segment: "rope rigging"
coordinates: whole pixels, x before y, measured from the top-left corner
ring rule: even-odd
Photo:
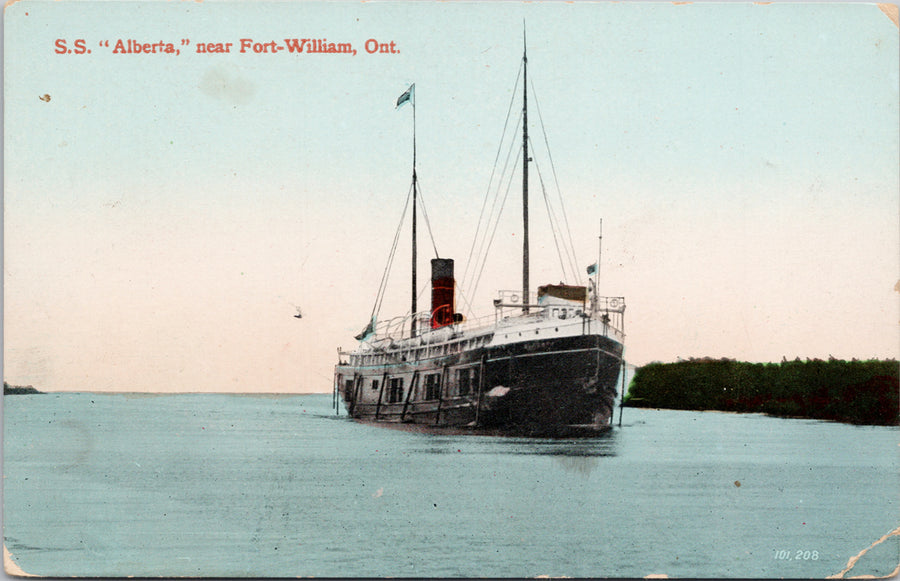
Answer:
[[[370,320],[376,320],[380,312],[386,290],[390,272],[396,252],[413,191],[413,184],[411,183],[408,192],[406,200],[393,240],[389,255],[377,293]],[[421,188],[416,184],[418,199],[421,205],[421,209],[426,225],[436,258],[440,258],[436,245],[435,240],[428,217]],[[418,296],[422,297],[422,292],[418,292]],[[421,182],[417,180],[417,184]]]
[[[516,129],[512,132],[503,166],[498,175],[498,165],[512,114],[512,109],[518,94],[518,87],[524,66],[524,60],[517,76],[487,188],[485,194],[463,275],[460,293],[470,314],[472,309],[465,295],[474,298],[487,261],[487,256],[491,248],[522,152],[518,146],[516,135],[522,123],[523,111],[519,114]],[[530,156],[528,162],[534,162],[537,170],[550,226],[564,280],[572,280],[577,284],[581,282],[574,245],[554,163],[550,151],[549,143],[534,85],[532,81],[531,91],[537,110],[547,156],[549,160],[557,195],[555,200],[548,194],[540,167],[534,158]],[[513,148],[519,150],[511,169],[509,165]],[[528,138],[528,142],[534,151],[532,139]],[[558,211],[554,209],[555,203],[559,205]],[[466,293],[462,293],[462,287],[466,288]]]
[[[485,192],[484,198],[476,227],[476,232],[473,238],[472,245],[466,260],[466,265],[463,276],[463,280],[466,280],[470,264],[472,263],[473,251],[480,232],[482,220],[487,202],[490,196],[490,192],[503,144],[505,138],[510,116],[517,92],[518,83],[522,70],[522,66],[520,66],[514,86],[514,90],[511,98],[503,128],[499,142],[489,182]]]
[[[412,195],[413,186],[411,183],[408,193],[397,229],[392,244],[391,248],[382,278],[378,289],[370,318],[370,325],[372,325],[380,311],[392,263],[395,256],[399,238]]]
[[[541,190],[551,227],[551,231],[556,249],[562,269],[564,280],[569,279],[559,242],[558,228],[557,223],[558,221],[549,200],[542,174],[539,164],[535,161],[535,168],[537,169]]]
[[[496,182],[496,190],[493,195],[490,211],[484,223],[484,228],[482,232],[476,232],[476,238],[480,233],[480,239],[471,274],[472,278],[467,283],[469,295],[474,296],[476,290],[487,259],[489,250],[493,239],[493,234],[488,236],[489,232],[496,232],[502,211],[518,166],[518,162],[521,156],[521,152],[513,139],[510,144],[503,168]],[[513,168],[508,168],[514,148],[516,152],[516,157],[513,161]],[[501,194],[504,180],[506,180],[506,189],[501,201]],[[522,120],[521,115],[513,133],[518,131]]]
[[[569,256],[569,249],[571,250],[570,259],[572,263],[572,268],[576,274],[574,280],[580,280],[579,271],[577,267],[578,262],[576,258],[574,243],[572,238],[564,202],[563,201],[556,170],[555,165],[553,161],[545,126],[542,118],[541,111],[536,91],[532,81],[532,93],[535,103],[547,153],[548,159],[549,160],[559,202],[564,221],[569,244],[567,251],[567,256]]]
[[[487,262],[487,256],[497,230],[499,223],[499,217],[502,212],[504,206],[513,182],[515,168],[518,167],[518,163],[521,158],[521,151],[519,151],[516,158],[510,178],[507,183],[506,191],[504,194],[496,220],[481,261],[477,276],[474,281],[470,294],[474,296],[479,282],[485,266]]]
[[[483,199],[475,231],[466,261],[464,272],[457,289],[459,296],[471,317],[472,307],[468,297],[474,297],[485,269],[489,253],[494,241],[505,205],[511,189],[520,160],[525,164],[534,160],[554,242],[564,279],[571,279],[580,283],[578,263],[556,171],[550,151],[549,143],[533,81],[531,85],[532,96],[536,106],[544,143],[557,193],[555,201],[548,193],[540,166],[529,154],[529,160],[522,160],[522,150],[517,145],[515,136],[521,127],[525,113],[524,109],[520,111],[501,169],[499,162],[512,117],[512,110],[519,92],[518,87],[525,65],[524,58],[518,71],[487,187]],[[370,320],[371,327],[380,313],[404,221],[413,195],[421,202],[422,212],[435,256],[440,258],[425,203],[414,169],[413,178],[378,289]],[[415,128],[413,134],[413,158],[415,167]],[[535,150],[532,141],[529,137],[526,142]],[[415,125],[415,103],[412,99],[414,121]],[[553,207],[556,203],[560,204],[558,213]],[[514,148],[517,152],[516,156],[511,155]],[[415,288],[413,294],[421,294]]]
[[[425,202],[421,187],[419,185],[418,190],[418,198],[421,203],[422,207],[422,214],[425,220],[426,226],[434,251],[436,258],[440,258],[436,245],[433,233],[425,206]],[[417,183],[418,184],[422,183],[419,180]]]

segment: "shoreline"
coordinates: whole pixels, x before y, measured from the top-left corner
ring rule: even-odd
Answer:
[[[900,426],[900,368],[896,360],[785,360],[780,363],[750,363],[727,359],[702,358],[669,363],[651,363],[637,369],[624,399],[623,407],[670,409],[735,413],[761,413],[774,417],[833,421],[857,425]]]

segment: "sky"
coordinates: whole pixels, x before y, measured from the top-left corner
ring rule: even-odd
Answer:
[[[758,361],[804,358],[895,358],[900,336],[900,137],[897,24],[874,4],[713,4],[514,2],[21,2],[6,7],[4,26],[4,380],[49,391],[330,392],[338,348],[354,348],[354,336],[367,324],[412,176],[412,107],[394,108],[396,99],[414,82],[417,172],[437,251],[464,271],[521,63],[523,23],[527,29],[528,77],[540,109],[529,113],[535,160],[532,170],[531,286],[563,279],[534,168],[562,195],[580,273],[597,259],[602,220],[601,293],[626,297],[626,358],[633,365],[703,356]],[[490,315],[495,291],[520,286],[521,201],[515,193],[508,199],[477,293],[468,297],[477,315]],[[409,225],[403,232],[379,319],[402,315],[409,307]],[[351,43],[357,55],[240,52],[241,38],[263,45],[291,37]],[[115,54],[117,41],[172,44],[181,54]],[[426,303],[431,242],[420,218],[420,306]],[[231,42],[230,53],[199,53],[198,44]],[[368,54],[368,40],[395,46],[395,52]],[[545,159],[545,133],[556,177]]]

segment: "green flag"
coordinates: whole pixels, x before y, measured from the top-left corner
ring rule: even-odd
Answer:
[[[412,102],[414,107],[414,83],[396,100],[396,109],[407,102]]]

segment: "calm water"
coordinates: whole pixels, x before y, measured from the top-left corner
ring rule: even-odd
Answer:
[[[601,438],[563,441],[418,434],[357,424],[330,411],[331,395],[266,397],[215,395],[146,396],[87,394],[49,394],[4,397],[4,533],[6,546],[24,571],[38,575],[119,576],[551,576],[822,577],[840,572],[854,556],[899,525],[898,429],[741,415],[625,409],[623,427]],[[867,553],[848,575],[886,575],[897,566],[900,537],[894,536]]]

